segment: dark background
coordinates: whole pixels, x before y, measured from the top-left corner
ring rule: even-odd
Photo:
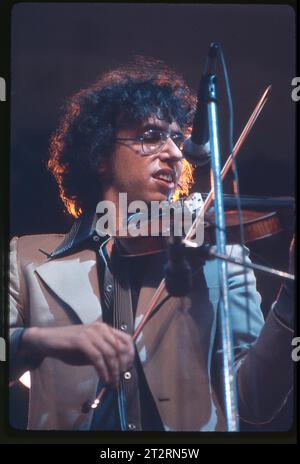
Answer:
[[[295,14],[289,6],[277,5],[128,4],[71,3],[67,4],[22,4],[14,5],[11,28],[12,34],[11,74],[10,235],[67,231],[71,223],[60,202],[55,183],[45,169],[49,137],[57,127],[64,98],[93,82],[101,73],[127,61],[136,53],[161,59],[182,74],[196,92],[210,42],[217,41],[222,45],[227,63],[234,103],[235,117],[234,131],[236,140],[266,86],[272,84],[271,96],[238,156],[241,194],[277,196],[294,194],[295,104],[291,98],[291,82],[295,74]],[[250,245],[252,260],[286,270],[288,262],[288,245],[292,233],[288,232]],[[267,276],[257,275],[259,289],[263,297],[263,310],[266,315],[281,283]],[[220,110],[223,158],[227,158],[225,137],[226,109],[221,81],[220,86]],[[208,191],[209,167],[197,170],[197,189]],[[286,412],[281,418],[283,429],[289,422],[289,416]],[[224,186],[226,193],[232,190],[228,180]]]

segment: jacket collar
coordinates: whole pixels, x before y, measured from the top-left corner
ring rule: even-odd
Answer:
[[[48,256],[48,260],[37,267],[35,271],[44,282],[52,291],[62,301],[72,308],[83,323],[91,323],[100,317],[102,312],[98,285],[97,266],[95,255],[95,247],[88,246],[90,241],[92,243],[104,241],[104,237],[100,237],[96,231],[96,223],[98,218],[96,214],[84,214],[75,221],[70,231],[65,236],[61,242]],[[83,244],[86,251],[83,256],[76,252],[80,251]]]
[[[67,252],[75,250],[78,246],[83,244],[84,242],[88,242],[92,240],[96,242],[104,241],[107,238],[98,236],[96,229],[96,225],[98,218],[97,213],[85,213],[77,219],[74,223],[70,230],[64,237],[63,241],[50,253],[50,258],[54,258],[59,257]]]

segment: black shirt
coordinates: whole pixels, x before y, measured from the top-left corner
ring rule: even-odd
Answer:
[[[135,361],[138,377],[142,430],[149,431],[164,431],[163,425],[153,398],[145,377],[137,352]],[[91,426],[91,430],[116,430],[122,430],[118,405],[118,394],[116,390],[109,388],[104,397],[100,406],[95,409]],[[149,265],[149,257],[135,257],[133,258],[128,258],[123,262],[123,266],[127,266],[131,291],[133,318],[135,318],[136,309],[144,272],[145,268]],[[107,289],[112,284],[108,283],[110,270],[102,258],[99,262],[99,275],[102,276],[100,283],[102,291],[103,322],[113,326],[113,291],[108,292]],[[98,385],[97,393],[102,389],[103,385],[100,381]]]

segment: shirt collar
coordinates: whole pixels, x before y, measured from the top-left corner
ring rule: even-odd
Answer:
[[[61,243],[51,252],[50,257],[55,258],[61,255],[74,249],[86,241],[94,240],[94,242],[99,242],[103,240],[107,239],[107,237],[100,237],[97,233],[96,229],[96,225],[98,218],[97,213],[85,213],[77,219],[75,221],[69,232],[65,236]]]

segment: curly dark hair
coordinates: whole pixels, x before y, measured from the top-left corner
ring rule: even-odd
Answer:
[[[191,126],[196,102],[194,96],[181,77],[171,70],[162,62],[150,58],[136,57],[130,64],[106,73],[103,77],[88,88],[83,89],[67,100],[63,117],[55,134],[51,137],[50,146],[50,158],[48,162],[48,168],[52,173],[57,181],[61,198],[68,212],[77,218],[85,210],[94,208],[97,203],[101,198],[101,179],[99,173],[99,168],[102,162],[110,156],[114,148],[116,134],[119,129],[130,128],[145,121],[148,117],[153,115],[170,121],[176,121],[186,134]],[[182,194],[188,193],[189,187],[193,181],[192,168],[188,163],[184,161],[183,171],[176,194],[177,198]]]

